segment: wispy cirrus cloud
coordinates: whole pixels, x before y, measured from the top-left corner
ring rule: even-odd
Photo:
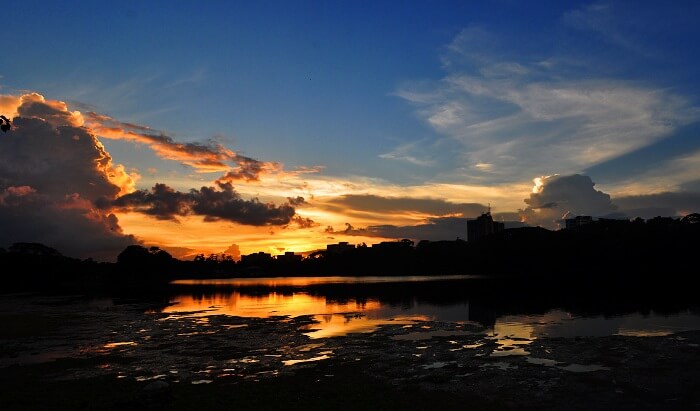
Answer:
[[[418,152],[420,142],[408,142],[410,143],[405,143],[398,146],[389,152],[381,154],[377,157],[384,159],[403,161],[416,166],[427,167],[435,165],[435,161],[431,159],[421,158]]]
[[[634,39],[632,35],[627,33],[620,27],[624,25],[625,20],[619,18],[615,9],[617,5],[611,2],[596,2],[584,6],[580,8],[569,11],[562,16],[563,23],[570,27],[580,30],[596,33],[605,41],[644,56],[650,56],[651,54],[647,49]]]
[[[442,59],[445,76],[438,81],[406,84],[394,93],[414,105],[417,115],[438,133],[460,143],[459,154],[464,166],[453,174],[469,182],[493,183],[507,181],[522,181],[524,176],[573,173],[663,139],[679,127],[700,118],[700,111],[686,98],[663,87],[654,87],[651,83],[624,80],[593,71],[584,64],[577,65],[575,57],[542,53],[531,57],[507,47],[508,41],[480,27],[471,27],[462,31],[445,49]],[[572,15],[580,22],[585,16],[581,13]]]

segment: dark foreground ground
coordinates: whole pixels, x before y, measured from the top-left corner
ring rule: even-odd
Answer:
[[[76,304],[51,304],[0,312],[3,328],[0,338],[0,410],[224,410],[302,409],[307,410],[393,409],[412,410],[578,410],[601,409],[630,410],[700,410],[700,331],[648,337],[542,338],[500,347],[479,325],[430,322],[385,326],[373,333],[312,340],[299,331],[313,324],[309,317],[256,319],[216,316],[205,321],[191,317],[171,318],[156,312],[144,315],[144,306],[137,304],[114,307],[86,307]],[[289,359],[301,361],[292,365],[283,365]],[[525,350],[529,355],[511,355]]]

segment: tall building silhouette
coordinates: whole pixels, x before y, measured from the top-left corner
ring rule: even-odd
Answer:
[[[565,219],[565,226],[567,229],[571,229],[579,227],[590,224],[594,221],[593,220],[591,216],[577,216],[573,218],[569,218]]]
[[[504,223],[494,221],[489,210],[485,213],[483,213],[478,217],[476,219],[467,221],[467,241],[476,241],[484,237],[504,230]]]

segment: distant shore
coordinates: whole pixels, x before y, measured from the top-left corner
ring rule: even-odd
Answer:
[[[119,255],[116,263],[81,260],[61,255],[58,251],[39,243],[17,243],[7,249],[0,249],[0,264],[8,274],[0,286],[0,291],[47,290],[105,291],[126,290],[149,292],[161,290],[176,279],[306,276],[478,275],[494,278],[507,278],[567,286],[593,282],[597,284],[635,281],[638,286],[683,284],[694,278],[699,265],[696,252],[700,247],[700,224],[676,219],[659,219],[645,221],[606,220],[571,229],[552,231],[537,227],[507,229],[472,242],[463,240],[414,242],[408,239],[371,246],[346,245],[316,252],[306,257],[290,254],[274,257],[262,252],[246,256],[240,261],[214,255],[208,257],[200,256],[191,261],[178,260],[158,247],[129,246]]]

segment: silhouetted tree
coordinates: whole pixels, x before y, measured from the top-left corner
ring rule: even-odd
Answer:
[[[0,115],[0,129],[4,132],[6,132],[11,129],[12,125],[9,119],[3,115]]]
[[[681,223],[688,224],[696,224],[700,223],[700,213],[692,213],[687,215],[681,219]]]

